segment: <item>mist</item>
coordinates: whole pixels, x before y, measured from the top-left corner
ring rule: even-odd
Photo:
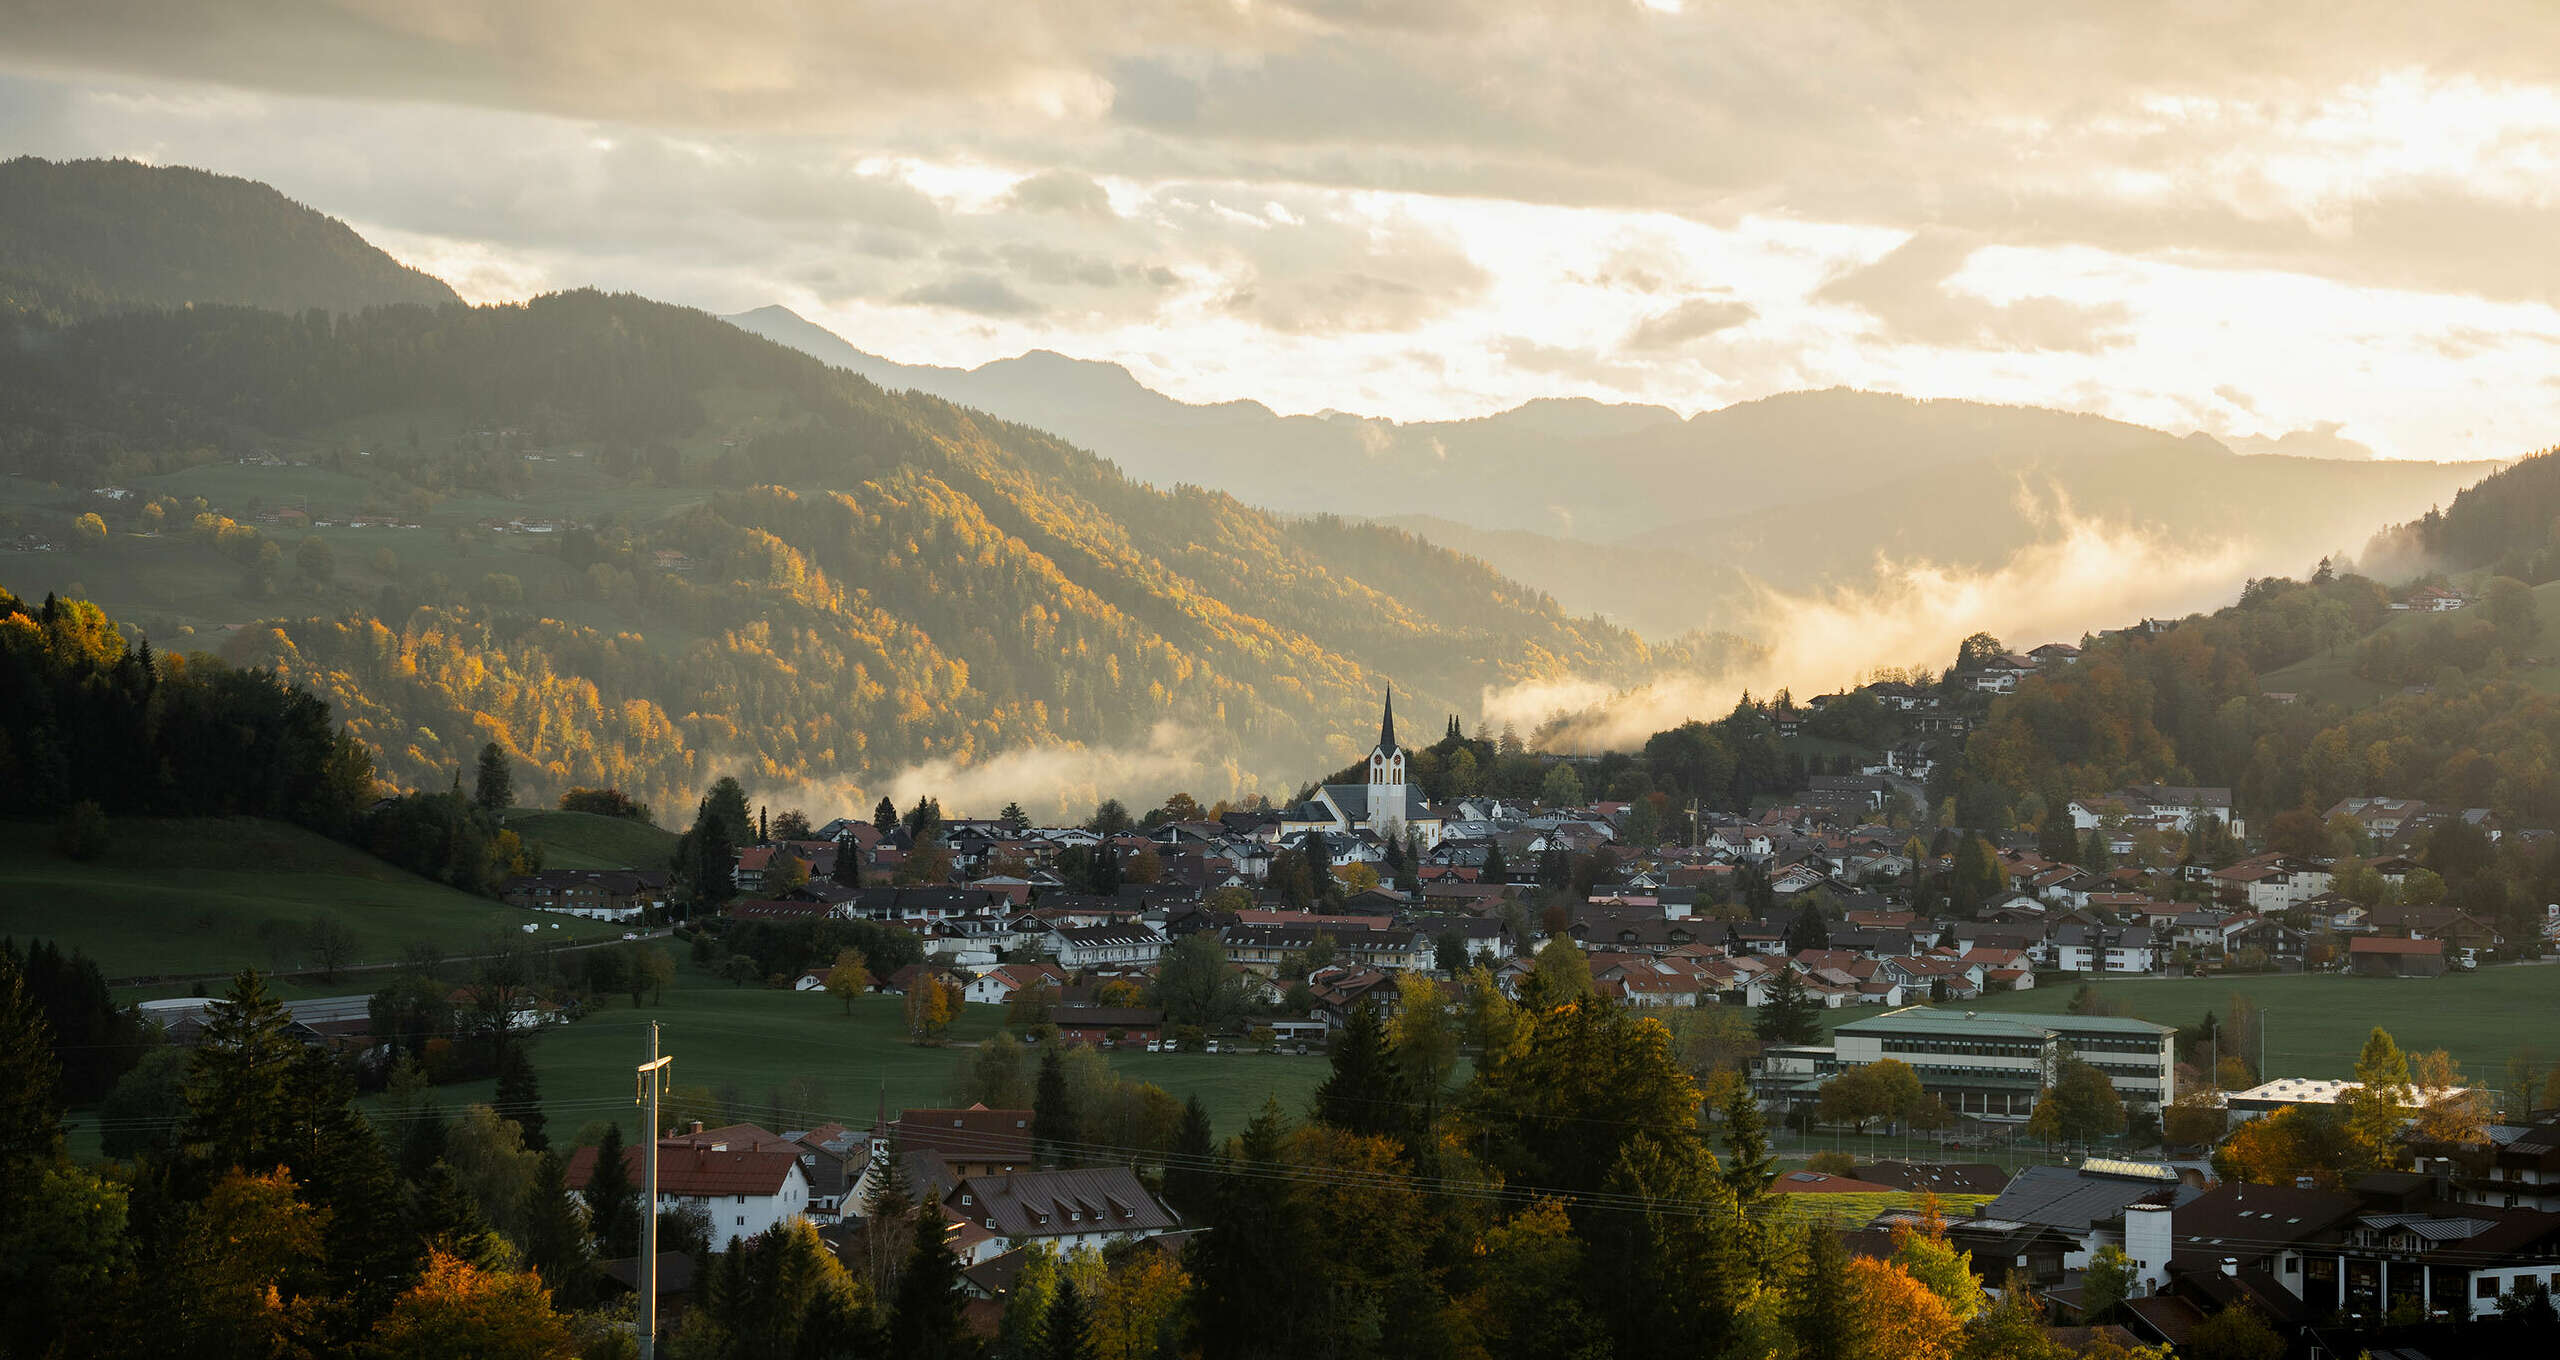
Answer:
[[[902,809],[927,796],[937,799],[947,817],[994,817],[1008,802],[1018,802],[1035,820],[1083,822],[1103,799],[1119,798],[1135,817],[1176,792],[1190,792],[1205,804],[1235,793],[1242,778],[1232,763],[1206,755],[1198,734],[1169,721],[1154,726],[1144,747],[1047,746],[1012,749],[969,764],[947,757],[911,764],[888,777],[886,793]]]
[[[1882,667],[1924,668],[1932,674],[1950,664],[1963,637],[1988,631],[2019,652],[2048,641],[2076,642],[2091,631],[2126,626],[2146,617],[2178,617],[2230,603],[2250,575],[2305,574],[2320,550],[2290,540],[2233,539],[2203,550],[2160,529],[2107,524],[2063,506],[2046,511],[2048,532],[1989,570],[1957,568],[1926,560],[1879,559],[1867,584],[1800,593],[1756,586],[1740,631],[1765,643],[1765,660],[1725,673],[1671,673],[1635,687],[1618,687],[1575,676],[1484,689],[1485,721],[1539,734],[1545,749],[1571,753],[1633,748],[1654,733],[1688,720],[1721,718],[1745,692],[1764,697],[1782,688],[1801,695],[1839,690]]]

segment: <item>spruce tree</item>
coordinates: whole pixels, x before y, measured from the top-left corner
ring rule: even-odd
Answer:
[[[1194,1282],[1193,1311],[1204,1360],[1306,1354],[1314,1350],[1326,1317],[1321,1276],[1305,1267],[1316,1250],[1296,1183],[1277,1171],[1290,1130],[1274,1100],[1251,1122],[1237,1144],[1236,1173],[1221,1174],[1207,1224],[1189,1251],[1189,1268]]]
[[[302,1046],[289,1032],[290,1017],[268,991],[256,970],[240,972],[227,998],[211,1007],[201,1039],[191,1059],[184,1137],[212,1167],[269,1168],[281,1160],[280,1136],[285,1125],[287,1084]]]
[[[1488,884],[1502,884],[1508,882],[1508,869],[1499,843],[1489,846],[1479,874],[1478,882]]]
[[[1094,1348],[1087,1310],[1072,1277],[1062,1274],[1045,1317],[1042,1354],[1049,1360],[1093,1360]]]
[[[478,1204],[449,1165],[441,1161],[432,1166],[411,1197],[409,1223],[416,1238],[427,1248],[445,1252],[484,1270],[513,1268],[515,1253],[503,1237],[489,1225]]]
[[[519,1036],[503,1039],[493,1106],[502,1117],[513,1120],[521,1127],[524,1146],[533,1151],[547,1150],[546,1122],[538,1078],[528,1055],[525,1042]]]
[[[587,1183],[580,1191],[588,1210],[590,1228],[603,1255],[612,1260],[633,1257],[638,1251],[639,1218],[638,1191],[629,1172],[625,1140],[619,1122],[609,1123],[597,1149],[596,1161]]]
[[[1786,1318],[1796,1343],[1798,1360],[1853,1360],[1868,1353],[1865,1321],[1847,1276],[1849,1258],[1836,1230],[1818,1225],[1808,1228],[1805,1260]]]
[[[960,1263],[948,1246],[946,1220],[934,1205],[915,1215],[911,1249],[897,1288],[887,1336],[887,1352],[907,1360],[955,1360],[976,1355],[977,1346],[964,1321],[965,1304]]]
[[[1174,1147],[1165,1171],[1164,1196],[1178,1212],[1194,1222],[1207,1213],[1216,1183],[1215,1164],[1217,1155],[1210,1116],[1196,1093],[1186,1100]]]
[[[1764,1043],[1785,1044],[1807,1044],[1818,1038],[1820,1032],[1815,1003],[1805,989],[1802,975],[1792,967],[1781,965],[1766,1002],[1755,1017],[1755,1033]]]
[[[591,1261],[587,1227],[570,1195],[565,1165],[556,1153],[544,1150],[537,1164],[529,1196],[524,1252],[526,1263],[538,1271],[563,1309],[582,1307],[589,1290]]]
[[[1332,1056],[1331,1074],[1315,1093],[1312,1114],[1317,1121],[1360,1135],[1393,1135],[1404,1127],[1404,1087],[1373,1006],[1364,1004],[1356,1008]]]
[[[830,876],[836,884],[847,888],[858,888],[862,886],[862,849],[858,840],[849,834],[838,840],[837,852]]]
[[[482,810],[500,816],[513,806],[514,796],[511,767],[504,752],[497,743],[491,742],[484,745],[479,755],[474,798],[475,805]]]
[[[52,1156],[61,1141],[64,1111],[60,1066],[48,1020],[30,992],[14,955],[0,951],[0,1176],[14,1183],[17,1174]]]
[[[1036,1154],[1043,1164],[1060,1165],[1075,1159],[1076,1145],[1082,1141],[1063,1070],[1062,1043],[1054,1042],[1045,1045],[1035,1089],[1032,1131]]]
[[[872,822],[875,828],[883,838],[891,837],[898,829],[901,822],[898,811],[891,799],[884,795],[875,807]]]

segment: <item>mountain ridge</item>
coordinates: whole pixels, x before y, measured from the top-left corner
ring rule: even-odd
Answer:
[[[152,166],[129,160],[48,161],[29,156],[0,162],[0,311],[68,320],[139,308],[171,308],[199,304],[244,305],[291,313],[315,309],[349,314],[376,305],[460,303],[449,285],[397,261],[340,221],[293,200],[263,182],[185,167]]]

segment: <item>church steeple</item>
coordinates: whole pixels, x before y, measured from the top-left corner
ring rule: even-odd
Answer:
[[[1378,745],[1380,751],[1392,754],[1398,749],[1395,741],[1392,706],[1392,691],[1390,686],[1385,692],[1385,698],[1381,734]]]

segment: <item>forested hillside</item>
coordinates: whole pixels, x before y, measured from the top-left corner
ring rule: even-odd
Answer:
[[[2499,574],[2537,585],[2560,577],[2560,450],[2544,450],[2461,490],[2442,510],[2432,509],[2422,518],[2384,533],[2375,540],[2378,549],[2420,553],[2453,568],[2492,568]]]
[[[345,225],[254,181],[181,167],[158,167],[125,160],[54,162],[23,156],[0,164],[0,312],[64,320],[138,308],[174,308],[196,303],[225,303],[292,311],[316,308],[344,313],[391,303],[439,304],[459,301],[445,283],[393,260]]]
[[[438,786],[490,739],[526,768],[531,792],[610,784],[663,807],[685,806],[717,771],[740,767],[764,784],[842,780],[870,790],[910,763],[1058,744],[1175,751],[1204,794],[1293,783],[1344,756],[1391,682],[1416,712],[1473,710],[1481,686],[1569,672],[1628,678],[1692,656],[1661,652],[1402,532],[1323,519],[1293,525],[1198,488],[1148,489],[1055,438],[913,394],[894,394],[692,311],[581,292],[508,307],[389,308],[335,319],[225,308],[101,317],[0,359],[0,462],[74,488],[123,477],[141,494],[111,506],[60,555],[18,560],[116,587],[191,622],[233,621],[224,653],[313,687],[403,784]],[[429,536],[306,531],[178,493],[228,480],[241,460],[285,463],[258,486],[303,487],[314,524],[342,525],[370,507],[425,524]],[[495,521],[543,516],[538,538]],[[187,594],[213,580],[232,600]]]

